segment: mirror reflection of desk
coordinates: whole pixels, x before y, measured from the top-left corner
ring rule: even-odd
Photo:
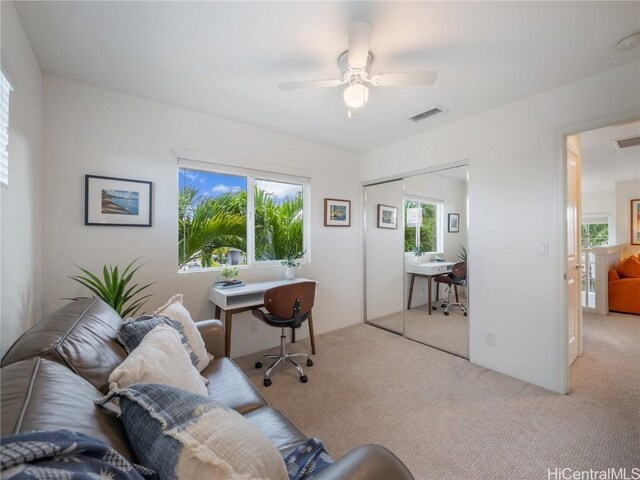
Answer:
[[[426,278],[427,284],[428,312],[430,316],[432,313],[431,297],[432,293],[432,278],[442,274],[450,273],[455,262],[427,262],[429,263],[415,264],[407,264],[405,271],[411,276],[407,309],[411,309],[411,305],[415,280],[415,277],[421,277]]]

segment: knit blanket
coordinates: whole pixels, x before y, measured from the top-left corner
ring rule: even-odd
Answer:
[[[129,462],[120,454],[101,441],[71,430],[63,430],[31,432],[0,438],[0,465],[3,479],[22,480],[43,479],[60,480],[99,479],[122,480],[157,480],[158,476],[153,470]],[[322,470],[332,464],[333,460],[326,451],[322,442],[315,438],[311,438],[298,446],[284,458],[290,480],[311,480]]]
[[[101,441],[71,430],[63,430],[31,432],[0,438],[0,467],[2,479],[22,480],[43,479],[60,480],[99,479],[122,480],[154,480],[158,478],[155,472],[144,467],[130,463],[120,454]]]

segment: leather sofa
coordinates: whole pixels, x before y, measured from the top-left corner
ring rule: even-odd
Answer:
[[[100,408],[93,403],[108,391],[107,379],[112,370],[126,357],[126,352],[116,339],[116,332],[121,319],[113,309],[99,299],[87,299],[73,302],[44,318],[17,340],[1,360],[1,435],[5,436],[35,430],[71,429],[101,439],[131,461],[136,459],[119,419],[117,407]],[[274,408],[268,406],[262,396],[234,362],[224,356],[224,333],[222,324],[218,319],[196,322],[208,350],[215,357],[201,374],[209,380],[209,396],[220,403],[239,412],[261,429],[284,455],[307,438],[284,415]],[[412,479],[410,472],[394,454],[382,446],[370,444],[355,448],[314,478],[321,479]]]

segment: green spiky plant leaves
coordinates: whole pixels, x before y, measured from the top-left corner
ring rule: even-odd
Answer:
[[[102,278],[81,267],[76,265],[84,274],[69,277],[87,288],[98,297],[107,303],[123,318],[135,315],[152,295],[149,294],[138,296],[156,282],[141,285],[137,283],[132,283],[134,275],[144,264],[135,265],[141,257],[138,257],[128,264],[125,269],[121,271],[118,266],[104,265],[102,271]],[[66,298],[72,300],[78,300],[87,297]]]

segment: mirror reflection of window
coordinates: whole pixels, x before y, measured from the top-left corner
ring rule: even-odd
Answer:
[[[417,197],[406,197],[404,206],[405,218],[405,252],[428,253],[442,252],[443,248],[442,241],[443,221],[443,202],[438,200],[429,199]]]

